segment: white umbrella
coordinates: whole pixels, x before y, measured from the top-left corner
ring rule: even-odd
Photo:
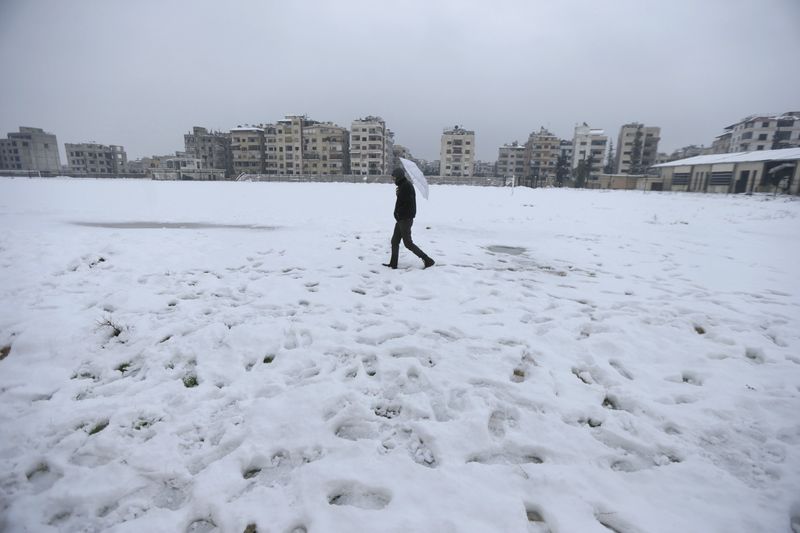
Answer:
[[[411,179],[412,183],[419,189],[425,199],[428,199],[429,190],[427,181],[421,170],[419,168],[413,161],[403,158],[399,158],[407,176]]]

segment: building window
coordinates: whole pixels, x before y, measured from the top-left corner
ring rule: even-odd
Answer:
[[[761,123],[763,128],[768,128],[770,124],[769,121],[765,121]]]
[[[767,134],[759,134],[758,140],[763,141],[767,140]]]

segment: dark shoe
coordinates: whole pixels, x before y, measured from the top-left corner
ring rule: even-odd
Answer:
[[[426,269],[434,265],[435,263],[435,261],[434,260],[430,258],[426,258],[425,260],[424,258],[424,269]]]
[[[389,263],[383,263],[382,265],[389,268],[393,269],[397,269],[397,266]]]

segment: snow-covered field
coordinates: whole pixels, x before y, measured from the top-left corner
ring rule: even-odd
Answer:
[[[427,202],[420,197],[415,242],[439,263],[429,270],[401,246],[400,270],[381,267],[388,258],[395,188],[387,185],[228,183],[1,179],[0,184],[0,435],[0,531],[446,532],[787,532],[800,530],[800,203],[786,198],[560,190],[505,189],[433,186]]]

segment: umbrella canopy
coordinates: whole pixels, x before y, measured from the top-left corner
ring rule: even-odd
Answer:
[[[414,162],[404,158],[399,158],[407,176],[411,179],[412,183],[417,187],[425,199],[428,199],[429,190],[427,181],[421,170],[419,168]]]

